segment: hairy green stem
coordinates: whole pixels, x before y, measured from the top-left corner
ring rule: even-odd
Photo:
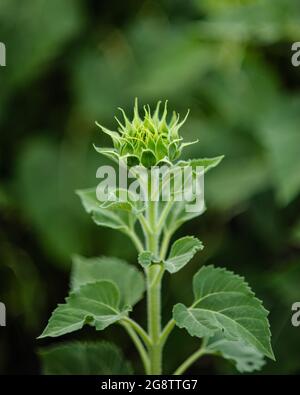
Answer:
[[[150,374],[150,363],[149,358],[145,349],[140,339],[129,323],[121,320],[120,324],[124,327],[131,338],[137,349],[141,358],[146,374]]]
[[[161,246],[160,254],[160,258],[161,260],[165,259],[166,255],[168,251],[169,246],[172,235],[172,233],[167,231],[165,231]]]
[[[148,204],[148,211],[147,216],[148,214],[148,220],[151,231],[147,231],[147,246],[148,250],[152,252],[155,256],[157,255],[158,245],[158,236],[156,232],[157,211],[157,202],[153,201],[150,200]]]
[[[151,265],[147,270],[147,304],[148,326],[148,332],[152,342],[152,344],[149,349],[150,367],[150,374],[162,374],[162,348],[160,343],[161,325],[161,283],[163,272],[163,268],[159,265]],[[157,202],[152,200],[151,199],[151,191],[149,191],[148,211],[147,212],[148,222],[152,231],[147,233],[147,248],[152,252],[154,256],[158,255],[159,236],[156,232],[157,228]]]
[[[173,319],[165,327],[163,332],[161,332],[161,285],[164,269],[160,264],[152,264],[145,272],[147,280],[147,307],[148,329],[148,335],[139,324],[127,317],[122,321],[124,326],[134,342],[139,352],[147,374],[162,374],[162,354],[164,345],[175,324]],[[172,234],[165,232],[161,247],[159,254],[159,240],[162,227],[167,216],[174,202],[168,202],[163,211],[160,218],[158,220],[158,203],[149,197],[147,212],[145,218],[142,214],[139,218],[145,237],[147,249],[152,252],[156,257],[160,256],[163,260],[167,252]],[[142,243],[133,229],[128,233],[139,253],[144,250]],[[141,337],[148,350],[148,354],[140,340]]]
[[[148,331],[153,344],[149,347],[150,367],[150,374],[158,374],[158,375],[162,373],[162,346],[160,342],[161,328],[161,276],[158,275],[158,271],[162,270],[160,265],[151,265],[148,271],[147,279],[147,283],[148,319]]]
[[[143,230],[144,234],[145,235],[152,232],[152,229],[151,229],[149,224],[147,220],[144,216],[143,214],[139,214],[138,217],[140,223]]]
[[[160,342],[163,347],[164,345],[167,340],[169,336],[176,324],[174,319],[171,319],[166,325],[163,330],[161,334]]]
[[[206,352],[205,348],[202,348],[202,347],[194,353],[189,357],[177,368],[173,374],[176,375],[180,375],[184,373],[193,363],[206,353]]]
[[[123,318],[123,322],[125,322],[129,324],[132,328],[140,337],[148,348],[151,346],[151,340],[150,338],[144,329],[135,321],[128,317]]]
[[[159,234],[163,228],[165,224],[165,222],[169,213],[173,206],[174,201],[173,200],[169,200],[166,204],[164,208],[161,213],[157,227],[158,231]]]
[[[152,264],[150,267],[145,269],[147,284],[147,306],[148,334],[134,321],[126,317],[126,323],[134,333],[139,335],[147,347],[148,351],[148,363],[146,373],[158,375],[162,373],[162,355],[163,347],[167,338],[173,327],[173,322],[165,328],[163,334],[161,331],[161,286],[164,269],[161,264]],[[152,199],[151,185],[149,183],[148,188],[148,205],[145,217],[142,213],[137,217],[140,223],[145,237],[146,247],[157,258],[162,257],[164,258],[167,252],[172,233],[165,233],[160,252],[159,247],[160,236],[167,216],[173,205],[173,201],[167,202],[158,219],[158,202]],[[139,252],[143,251],[143,246],[133,229],[130,235]],[[143,352],[143,358],[145,359]]]

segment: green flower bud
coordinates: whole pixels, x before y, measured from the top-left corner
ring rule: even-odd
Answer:
[[[112,131],[107,129],[101,125],[96,123],[101,129],[105,133],[111,137],[114,148],[103,148],[95,147],[98,152],[115,160],[120,159],[126,159],[128,166],[142,165],[147,168],[164,164],[172,165],[179,158],[184,147],[197,142],[183,143],[182,138],[179,134],[179,130],[186,120],[188,113],[181,122],[178,114],[174,111],[169,123],[167,120],[167,100],[160,116],[161,101],[158,102],[153,113],[151,111],[149,105],[144,106],[144,112],[143,117],[140,116],[137,99],[135,99],[134,114],[132,121],[129,120],[123,109],[119,108],[123,116],[123,123],[116,117],[118,124],[118,131]]]

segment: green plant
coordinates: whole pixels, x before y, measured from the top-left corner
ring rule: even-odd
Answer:
[[[219,355],[234,362],[239,371],[252,371],[264,365],[263,356],[274,359],[270,341],[270,333],[267,312],[243,278],[225,269],[212,266],[202,266],[193,279],[194,302],[189,306],[179,303],[173,307],[173,316],[163,328],[161,315],[162,281],[165,272],[175,273],[184,267],[203,246],[202,242],[193,236],[180,238],[170,245],[171,239],[176,231],[182,224],[203,213],[203,207],[191,212],[186,210],[186,201],[176,199],[179,191],[175,189],[176,169],[192,169],[188,185],[192,184],[197,176],[197,166],[206,172],[219,164],[223,157],[186,160],[178,160],[185,146],[193,143],[183,143],[178,131],[186,119],[180,122],[176,112],[168,123],[166,103],[161,117],[159,102],[153,114],[148,106],[144,108],[144,117],[140,117],[136,101],[133,120],[129,120],[123,111],[124,125],[118,120],[119,126],[118,133],[98,126],[112,138],[114,148],[95,148],[99,152],[117,162],[126,162],[139,180],[139,186],[147,198],[141,201],[135,198],[134,192],[115,187],[108,192],[116,199],[98,200],[96,188],[77,191],[83,205],[96,224],[121,231],[131,239],[138,252],[138,261],[145,273],[117,258],[92,258],[74,257],[70,293],[64,304],[59,305],[52,315],[46,328],[40,337],[56,337],[80,329],[86,324],[93,326],[97,330],[103,330],[116,322],[126,330],[136,346],[147,374],[162,374],[162,359],[164,346],[175,325],[202,340],[198,350],[177,368],[174,374],[182,374],[199,358],[207,354]],[[42,354],[45,361],[47,372],[56,371],[53,362],[57,356],[61,365],[70,364],[70,360],[76,359],[76,372],[85,370],[86,354],[91,361],[92,372],[97,371],[97,356],[112,354],[114,359],[119,361],[123,358],[114,347],[103,344],[71,345],[57,346]],[[173,180],[171,195],[166,202],[161,197],[161,189],[156,189],[140,175],[141,169],[149,175],[153,166],[167,166],[166,174]],[[142,298],[145,288],[147,293],[147,331],[130,317],[131,308]],[[106,369],[99,364],[98,372],[132,371],[125,361]],[[190,190],[189,199],[197,205],[197,197],[194,190]],[[166,180],[163,175],[160,186]]]

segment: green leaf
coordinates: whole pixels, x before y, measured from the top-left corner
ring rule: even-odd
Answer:
[[[124,210],[119,210],[120,212],[115,208],[109,209],[99,209],[93,212],[92,217],[93,220],[97,225],[114,229],[119,230],[125,233],[129,232],[130,217],[130,213],[122,212]]]
[[[211,338],[210,338],[205,348],[208,354],[220,355],[224,358],[233,362],[237,370],[242,373],[247,372],[251,372],[256,370],[260,370],[265,364],[263,354],[258,351],[254,348],[248,345],[241,341],[231,341],[226,339],[221,335],[217,335]]]
[[[41,359],[43,373],[47,375],[112,375],[133,374],[131,364],[125,360],[123,355],[119,348],[113,344],[105,341],[97,342],[82,342],[74,341],[50,346],[39,350],[39,355]]]
[[[141,265],[142,267],[146,267],[150,266],[153,261],[153,255],[151,251],[142,251],[138,256],[138,261]]]
[[[82,203],[84,207],[87,212],[92,214],[92,218],[97,225],[119,230],[126,233],[129,229],[131,220],[134,224],[135,217],[129,212],[124,210],[124,207],[111,207],[105,208],[101,207],[101,202],[97,199],[96,192],[96,188],[91,188],[83,190],[77,190],[76,192],[80,198]]]
[[[170,253],[168,259],[164,261],[164,265],[167,271],[174,273],[178,271],[183,267],[191,260],[198,250],[202,250],[203,246],[202,242],[196,238],[191,236],[186,236],[174,242],[171,248]]]
[[[145,205],[144,203],[137,194],[131,191],[122,188],[118,188],[111,191],[110,190],[108,200],[102,201],[100,203],[101,208],[119,209],[124,211],[131,212],[135,215],[142,213],[145,209]]]
[[[78,190],[77,189],[76,194],[80,197],[82,204],[86,211],[89,214],[99,209],[100,208],[100,204],[98,200],[97,199],[96,192],[96,188],[88,188],[90,189]]]
[[[120,303],[121,307],[127,305],[133,306],[141,299],[145,290],[145,283],[143,274],[138,269],[124,261],[117,258],[110,257],[88,258],[77,255],[73,257],[73,263],[71,277],[71,291],[77,291],[82,286],[86,284],[96,282],[102,280],[110,280],[118,286],[120,293]]]
[[[102,203],[100,207],[106,209],[106,208],[115,209],[119,209],[123,211],[131,212],[133,207],[132,206],[130,202],[122,201],[109,201],[109,200]]]
[[[185,161],[179,161],[177,164],[177,165],[182,166],[192,166],[193,168],[200,167],[204,167],[204,171],[205,173],[211,169],[219,165],[222,160],[223,160],[224,156],[224,155],[212,158],[210,158],[192,159]]]
[[[261,301],[257,299],[243,278],[236,275],[224,269],[208,266],[200,269],[194,277],[193,286],[195,300],[192,306],[188,308],[182,304],[175,305],[173,311],[173,316],[178,326],[187,330],[190,335],[200,337],[209,337],[213,336],[221,330],[225,338],[229,340],[242,341],[251,346],[272,359],[274,359],[273,352],[271,346],[269,325],[267,317],[268,313],[262,305]]]
[[[80,329],[86,324],[93,326],[98,330],[102,330],[123,318],[129,310],[128,308],[119,309],[120,301],[120,295],[118,289],[114,283],[105,280],[84,285],[76,291],[71,293],[66,299],[66,303],[60,305],[54,310],[47,326],[39,338],[60,336]]]

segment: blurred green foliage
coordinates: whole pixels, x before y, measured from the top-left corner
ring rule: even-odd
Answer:
[[[179,274],[164,282],[171,290],[165,294],[163,304],[167,311],[175,302],[191,300],[190,276],[205,262],[227,267],[245,276],[269,310],[276,362],[267,362],[262,373],[300,373],[299,343],[300,330],[291,326],[291,304],[300,299],[300,70],[291,65],[291,43],[300,40],[300,8],[297,0],[190,0],[183,2],[178,0],[111,2],[68,0],[29,0],[21,4],[16,0],[0,0],[0,39],[7,47],[7,66],[0,69],[0,300],[7,304],[8,328],[0,328],[0,373],[40,373],[40,365],[36,351],[41,344],[35,340],[56,304],[62,301],[68,287],[68,275],[72,254],[77,253],[89,256],[109,255],[121,257],[136,265],[136,253],[126,238],[106,229],[97,228],[85,215],[73,190],[96,185],[95,172],[103,159],[92,150],[92,143],[107,145],[94,124],[95,119],[112,129],[115,125],[113,118],[118,105],[130,110],[137,95],[142,103],[153,105],[158,99],[169,99],[169,107],[183,113],[190,107],[191,114],[183,130],[186,140],[200,139],[199,143],[186,149],[188,157],[227,155],[222,165],[206,178],[206,199],[208,210],[203,216],[187,225],[180,233],[198,235],[207,247]],[[198,343],[176,329],[167,347],[174,357],[167,362],[167,369],[174,369]],[[190,372],[234,372],[227,362],[207,358],[194,365]],[[119,328],[101,337],[123,345],[124,353],[137,362],[137,356]],[[145,315],[142,302],[136,311],[140,321]],[[91,332],[87,330],[76,337],[90,338]],[[181,336],[186,342],[178,342]]]

